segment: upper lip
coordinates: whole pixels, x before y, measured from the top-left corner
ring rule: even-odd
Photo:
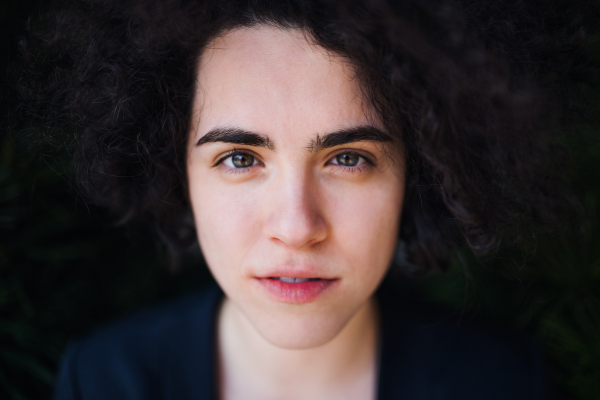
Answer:
[[[265,272],[258,273],[255,277],[258,278],[264,278],[285,277],[294,278],[317,279],[329,280],[336,279],[336,277],[329,276],[316,268],[312,267],[305,266],[299,267],[287,267],[284,266],[271,269]]]

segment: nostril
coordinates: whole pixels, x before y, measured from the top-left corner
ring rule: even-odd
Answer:
[[[295,217],[291,216],[283,218],[271,218],[265,225],[265,233],[273,241],[292,248],[298,248],[316,243],[322,241],[326,236],[326,227],[323,219],[318,215],[307,216],[307,215]]]

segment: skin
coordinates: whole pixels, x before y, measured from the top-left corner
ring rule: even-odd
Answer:
[[[370,140],[353,142],[318,150],[309,150],[319,137],[351,127],[369,126],[383,130],[381,120],[371,112],[362,99],[351,68],[345,60],[310,42],[302,31],[260,26],[233,30],[218,38],[203,52],[198,65],[198,89],[194,104],[187,162],[190,196],[200,244],[209,268],[226,295],[219,314],[218,328],[221,399],[374,398],[376,385],[377,309],[373,294],[386,273],[396,245],[404,191],[402,155],[390,151],[387,144]],[[314,300],[298,303],[280,301],[268,293],[257,279],[279,268],[288,271],[310,271],[315,277],[332,279],[333,284]],[[207,133],[219,128],[234,128],[254,132],[269,142],[267,146],[213,142],[196,145]],[[237,168],[229,154],[234,149],[254,158],[250,167]],[[357,164],[352,166],[339,165],[340,156],[351,153]]]

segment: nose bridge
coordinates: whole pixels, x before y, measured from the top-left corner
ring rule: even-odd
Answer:
[[[267,203],[269,208],[265,228],[265,233],[270,239],[279,241],[290,247],[297,248],[323,240],[326,234],[326,224],[320,209],[318,199],[318,184],[310,172],[299,168],[288,168],[279,174],[272,182],[272,186],[269,194],[271,198]]]

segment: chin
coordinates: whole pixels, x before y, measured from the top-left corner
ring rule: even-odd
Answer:
[[[347,312],[343,313],[338,310],[328,313],[312,315],[308,313],[300,315],[296,314],[276,313],[267,316],[265,312],[248,313],[247,318],[256,330],[266,341],[275,346],[287,349],[304,349],[320,347],[330,342],[342,331],[354,314],[354,312]]]

